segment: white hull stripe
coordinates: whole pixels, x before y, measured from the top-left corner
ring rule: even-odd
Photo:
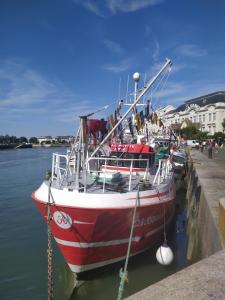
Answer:
[[[81,248],[87,248],[102,247],[116,245],[124,244],[128,243],[129,239],[129,238],[118,240],[114,240],[103,242],[98,242],[86,243],[74,242],[60,239],[55,237],[56,242],[59,244],[66,246],[76,247]],[[132,242],[140,242],[138,241],[142,238],[137,236],[132,238]]]
[[[83,221],[74,220],[73,223],[78,224],[93,224],[95,223],[87,222],[81,222]]]
[[[116,245],[125,244],[129,242],[129,238],[118,240],[113,240],[105,242],[98,242],[86,243],[74,242],[60,239],[55,237],[56,242],[59,244],[66,246],[82,248],[86,248],[103,247]],[[145,238],[150,236],[161,230],[164,226],[165,225],[161,225],[161,226],[148,232],[145,234]],[[132,238],[132,242],[138,242],[140,241],[142,237],[138,236],[136,236]],[[167,220],[166,224],[169,223],[172,218],[171,216],[169,220]]]
[[[106,265],[118,262],[125,259],[127,257],[125,256],[121,256],[116,258],[91,264],[81,265],[76,265],[68,263],[69,266],[72,272],[78,273],[86,271],[97,268],[102,267]],[[149,248],[146,248],[133,254],[130,254],[130,257],[138,254],[142,252],[143,252]]]
[[[70,267],[71,271],[77,273],[86,271],[97,268],[110,264],[117,262],[121,260],[125,259],[126,256],[125,256],[117,258],[104,261],[92,264],[82,265],[76,265],[68,263],[69,267]]]

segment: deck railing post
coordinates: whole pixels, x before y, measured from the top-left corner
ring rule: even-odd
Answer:
[[[130,169],[129,182],[129,187],[128,188],[130,192],[131,189],[131,182],[133,170],[133,160],[131,160]]]
[[[105,188],[106,178],[106,158],[105,160],[104,169],[103,174],[104,172],[103,186],[103,194],[105,192]]]

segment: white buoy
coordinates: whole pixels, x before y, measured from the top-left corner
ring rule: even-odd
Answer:
[[[156,258],[158,262],[162,265],[170,265],[168,264],[172,263],[174,256],[172,251],[170,247],[165,243],[163,245],[159,247],[156,253]]]

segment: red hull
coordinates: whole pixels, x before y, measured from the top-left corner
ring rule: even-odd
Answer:
[[[133,208],[115,209],[93,209],[73,207],[68,207],[53,205],[51,208],[51,215],[53,216],[51,224],[52,232],[62,253],[73,272],[81,272],[103,266],[123,259],[126,255],[132,220]],[[163,201],[163,204],[159,202],[155,204],[137,208],[135,225],[132,242],[131,255],[136,254],[159,243],[163,239],[164,219],[167,220],[167,227],[170,223],[174,214],[174,199],[168,199],[168,201]],[[36,199],[33,193],[33,197],[42,215],[46,221],[47,209],[46,204]]]

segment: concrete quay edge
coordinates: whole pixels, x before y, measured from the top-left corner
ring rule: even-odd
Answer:
[[[194,231],[189,231],[189,242],[194,250],[192,254],[199,251],[199,261],[194,263],[188,267],[170,276],[125,299],[133,300],[137,299],[142,300],[152,299],[156,300],[167,299],[185,300],[204,299],[225,299],[225,249],[225,211],[225,163],[219,163],[209,158],[204,154],[196,150],[190,151],[190,169],[188,181],[187,202],[190,211],[189,221],[189,228],[195,226]],[[194,210],[194,221],[192,218]]]

